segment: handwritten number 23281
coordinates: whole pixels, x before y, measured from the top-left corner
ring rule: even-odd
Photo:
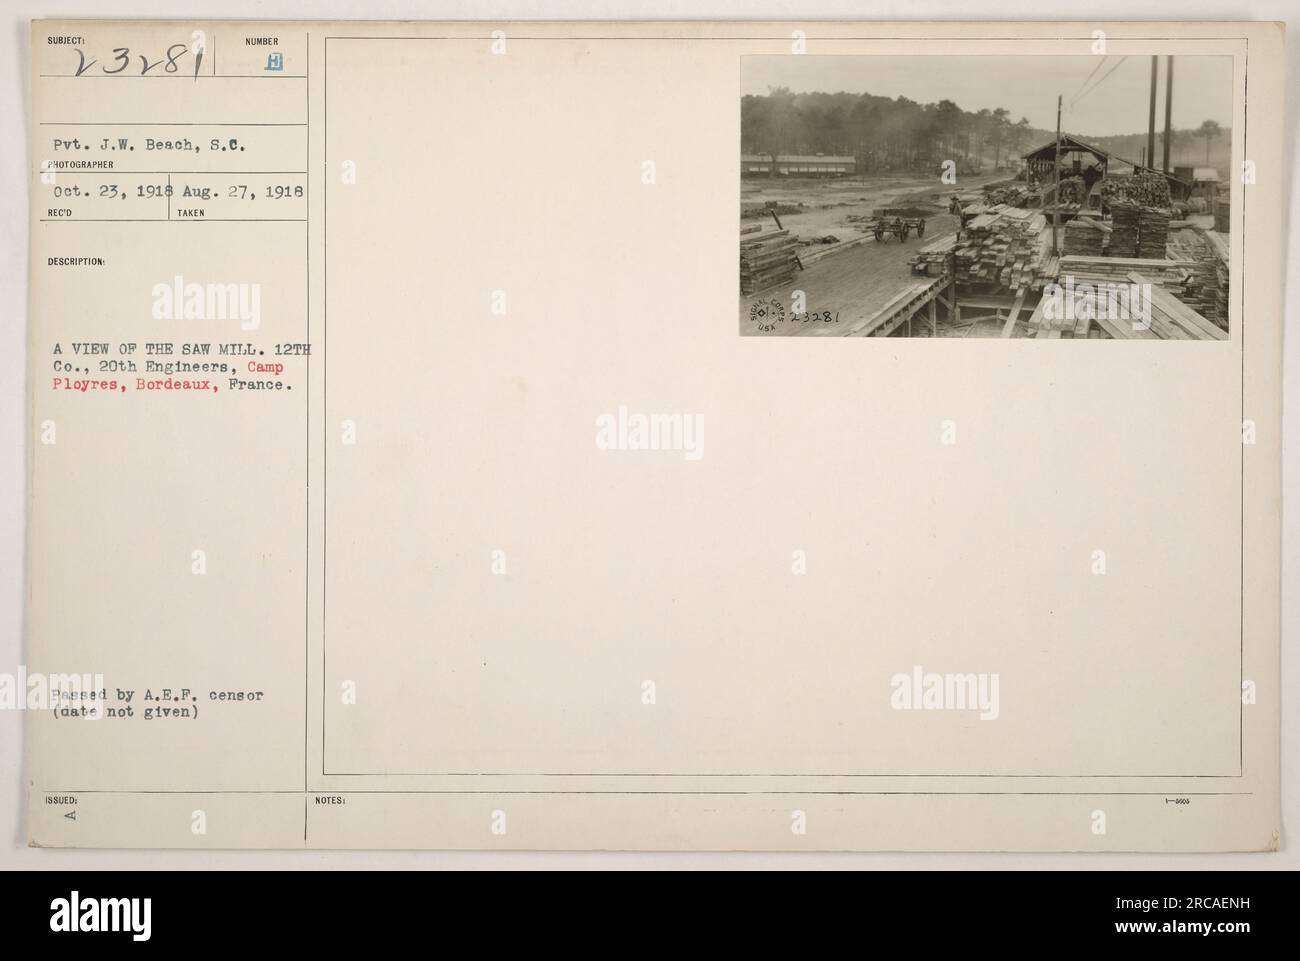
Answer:
[[[168,47],[163,56],[152,62],[143,54],[137,54],[140,61],[140,76],[147,75],[152,70],[161,65],[166,73],[177,73],[179,69],[179,61],[189,51],[186,43],[175,43]],[[128,69],[133,57],[129,48],[114,48],[112,64],[106,63],[101,66],[102,73],[110,75],[119,74]],[[74,76],[81,76],[98,63],[97,57],[87,60],[84,50],[76,49],[80,61]],[[204,53],[200,48],[195,54],[194,69],[196,76]]]

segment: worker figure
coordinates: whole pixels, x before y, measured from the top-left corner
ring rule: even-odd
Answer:
[[[966,214],[958,196],[954,194],[951,198],[948,212],[959,217],[959,223],[958,234],[964,228],[971,217]]]

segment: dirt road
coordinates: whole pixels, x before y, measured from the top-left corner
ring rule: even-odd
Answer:
[[[843,242],[862,236],[864,232],[859,225],[848,220],[849,216],[868,217],[875,208],[911,204],[931,204],[937,211],[946,209],[951,194],[972,191],[984,183],[1007,178],[1005,171],[961,178],[957,186],[943,185],[937,177],[891,176],[829,180],[747,178],[741,182],[741,207],[773,201],[784,204],[804,204],[800,212],[780,215],[782,225],[802,240],[833,235]],[[761,218],[770,228],[771,218]]]
[[[795,275],[792,283],[740,298],[740,334],[745,335],[772,336],[810,335],[819,336],[843,336],[859,323],[872,317],[907,286],[928,279],[913,274],[909,262],[921,246],[956,230],[957,218],[945,213],[928,218],[925,239],[918,240],[913,233],[905,243],[890,237],[879,243],[869,239],[859,246],[828,254]],[[794,317],[794,291],[803,291],[806,298],[806,317]]]

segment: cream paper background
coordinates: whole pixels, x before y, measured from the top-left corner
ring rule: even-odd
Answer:
[[[58,456],[110,467],[96,473],[95,500],[116,510],[78,510],[86,501],[72,464],[33,459],[31,661],[103,650],[94,603],[119,597],[109,673],[196,674],[210,687],[249,686],[245,678],[276,693],[259,712],[232,714],[176,733],[135,730],[127,745],[109,727],[76,727],[77,738],[30,718],[36,791],[99,791],[73,831],[34,804],[31,835],[39,844],[180,847],[201,802],[219,829],[203,845],[290,847],[302,843],[304,803],[322,791],[347,795],[347,805],[307,808],[307,844],[324,847],[592,847],[689,849],[1258,850],[1277,846],[1278,203],[1276,126],[1252,121],[1281,109],[1278,31],[1263,25],[1106,25],[1115,53],[1232,53],[1243,90],[1249,37],[1250,117],[1242,97],[1233,156],[1261,158],[1242,224],[1242,185],[1234,187],[1234,288],[1245,295],[1230,344],[742,340],[735,332],[735,223],[740,55],[782,53],[795,26],[810,33],[810,52],[1082,53],[1094,25],[509,25],[510,55],[492,59],[483,26],[311,25],[311,171],[357,161],[359,182],[310,190],[311,313],[289,292],[261,334],[298,340],[307,323],[320,352],[312,359],[310,462],[304,462],[306,403],[221,403],[200,414],[176,405],[126,438],[98,435],[90,404],[54,410],[83,428],[84,447]],[[1002,678],[1002,718],[888,710],[888,676],[919,663],[931,670],[996,671]],[[705,418],[705,458],[596,451],[594,416],[617,408],[701,412]],[[87,334],[132,329],[129,305],[118,312],[107,272],[104,291],[37,286],[32,356],[79,331],[40,317],[67,317],[85,295],[106,306]],[[281,258],[222,248],[222,272],[284,290],[306,267],[300,224]],[[259,559],[206,581],[201,596],[187,569],[169,580],[161,557],[202,535],[211,553]],[[212,234],[188,234],[171,254],[200,272]],[[136,544],[118,564],[75,549],[86,542]],[[1241,404],[1260,427],[1261,444],[1247,449],[1242,493]],[[1260,683],[1260,704],[1237,708],[1239,671]],[[165,478],[182,470],[221,479],[200,489],[179,489]],[[333,428],[356,419],[362,440],[343,451]],[[488,552],[507,549],[509,578],[490,578]],[[507,810],[511,829],[504,839],[486,831],[492,810]],[[366,694],[353,709],[333,694],[345,678]],[[1110,832],[1103,839],[1087,831],[1090,811],[1106,809]],[[790,577],[790,550],[809,551],[809,575]],[[438,36],[448,39],[323,40],[323,35]],[[1103,546],[1111,574],[1088,574],[1089,552]],[[485,309],[491,289],[510,296],[507,317]],[[222,104],[243,114],[279,109],[275,102]],[[660,702],[640,705],[639,684],[655,678]],[[809,833],[789,834],[790,810],[807,812]],[[940,422],[956,421],[959,442],[939,445]],[[115,249],[114,271],[150,269]],[[660,182],[638,181],[642,159],[655,159]],[[1164,796],[1193,796],[1174,816]]]

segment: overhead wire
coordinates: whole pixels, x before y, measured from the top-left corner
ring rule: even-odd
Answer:
[[[1109,58],[1109,54],[1101,58],[1088,76],[1075,93],[1070,99],[1071,104],[1083,89],[1092,79],[1100,68],[1104,65]]]
[[[1125,56],[1119,59],[1114,65],[1095,82],[1089,87],[1075,96],[1071,102],[1071,107],[1081,99],[1094,91],[1121,65],[1129,58]]]

